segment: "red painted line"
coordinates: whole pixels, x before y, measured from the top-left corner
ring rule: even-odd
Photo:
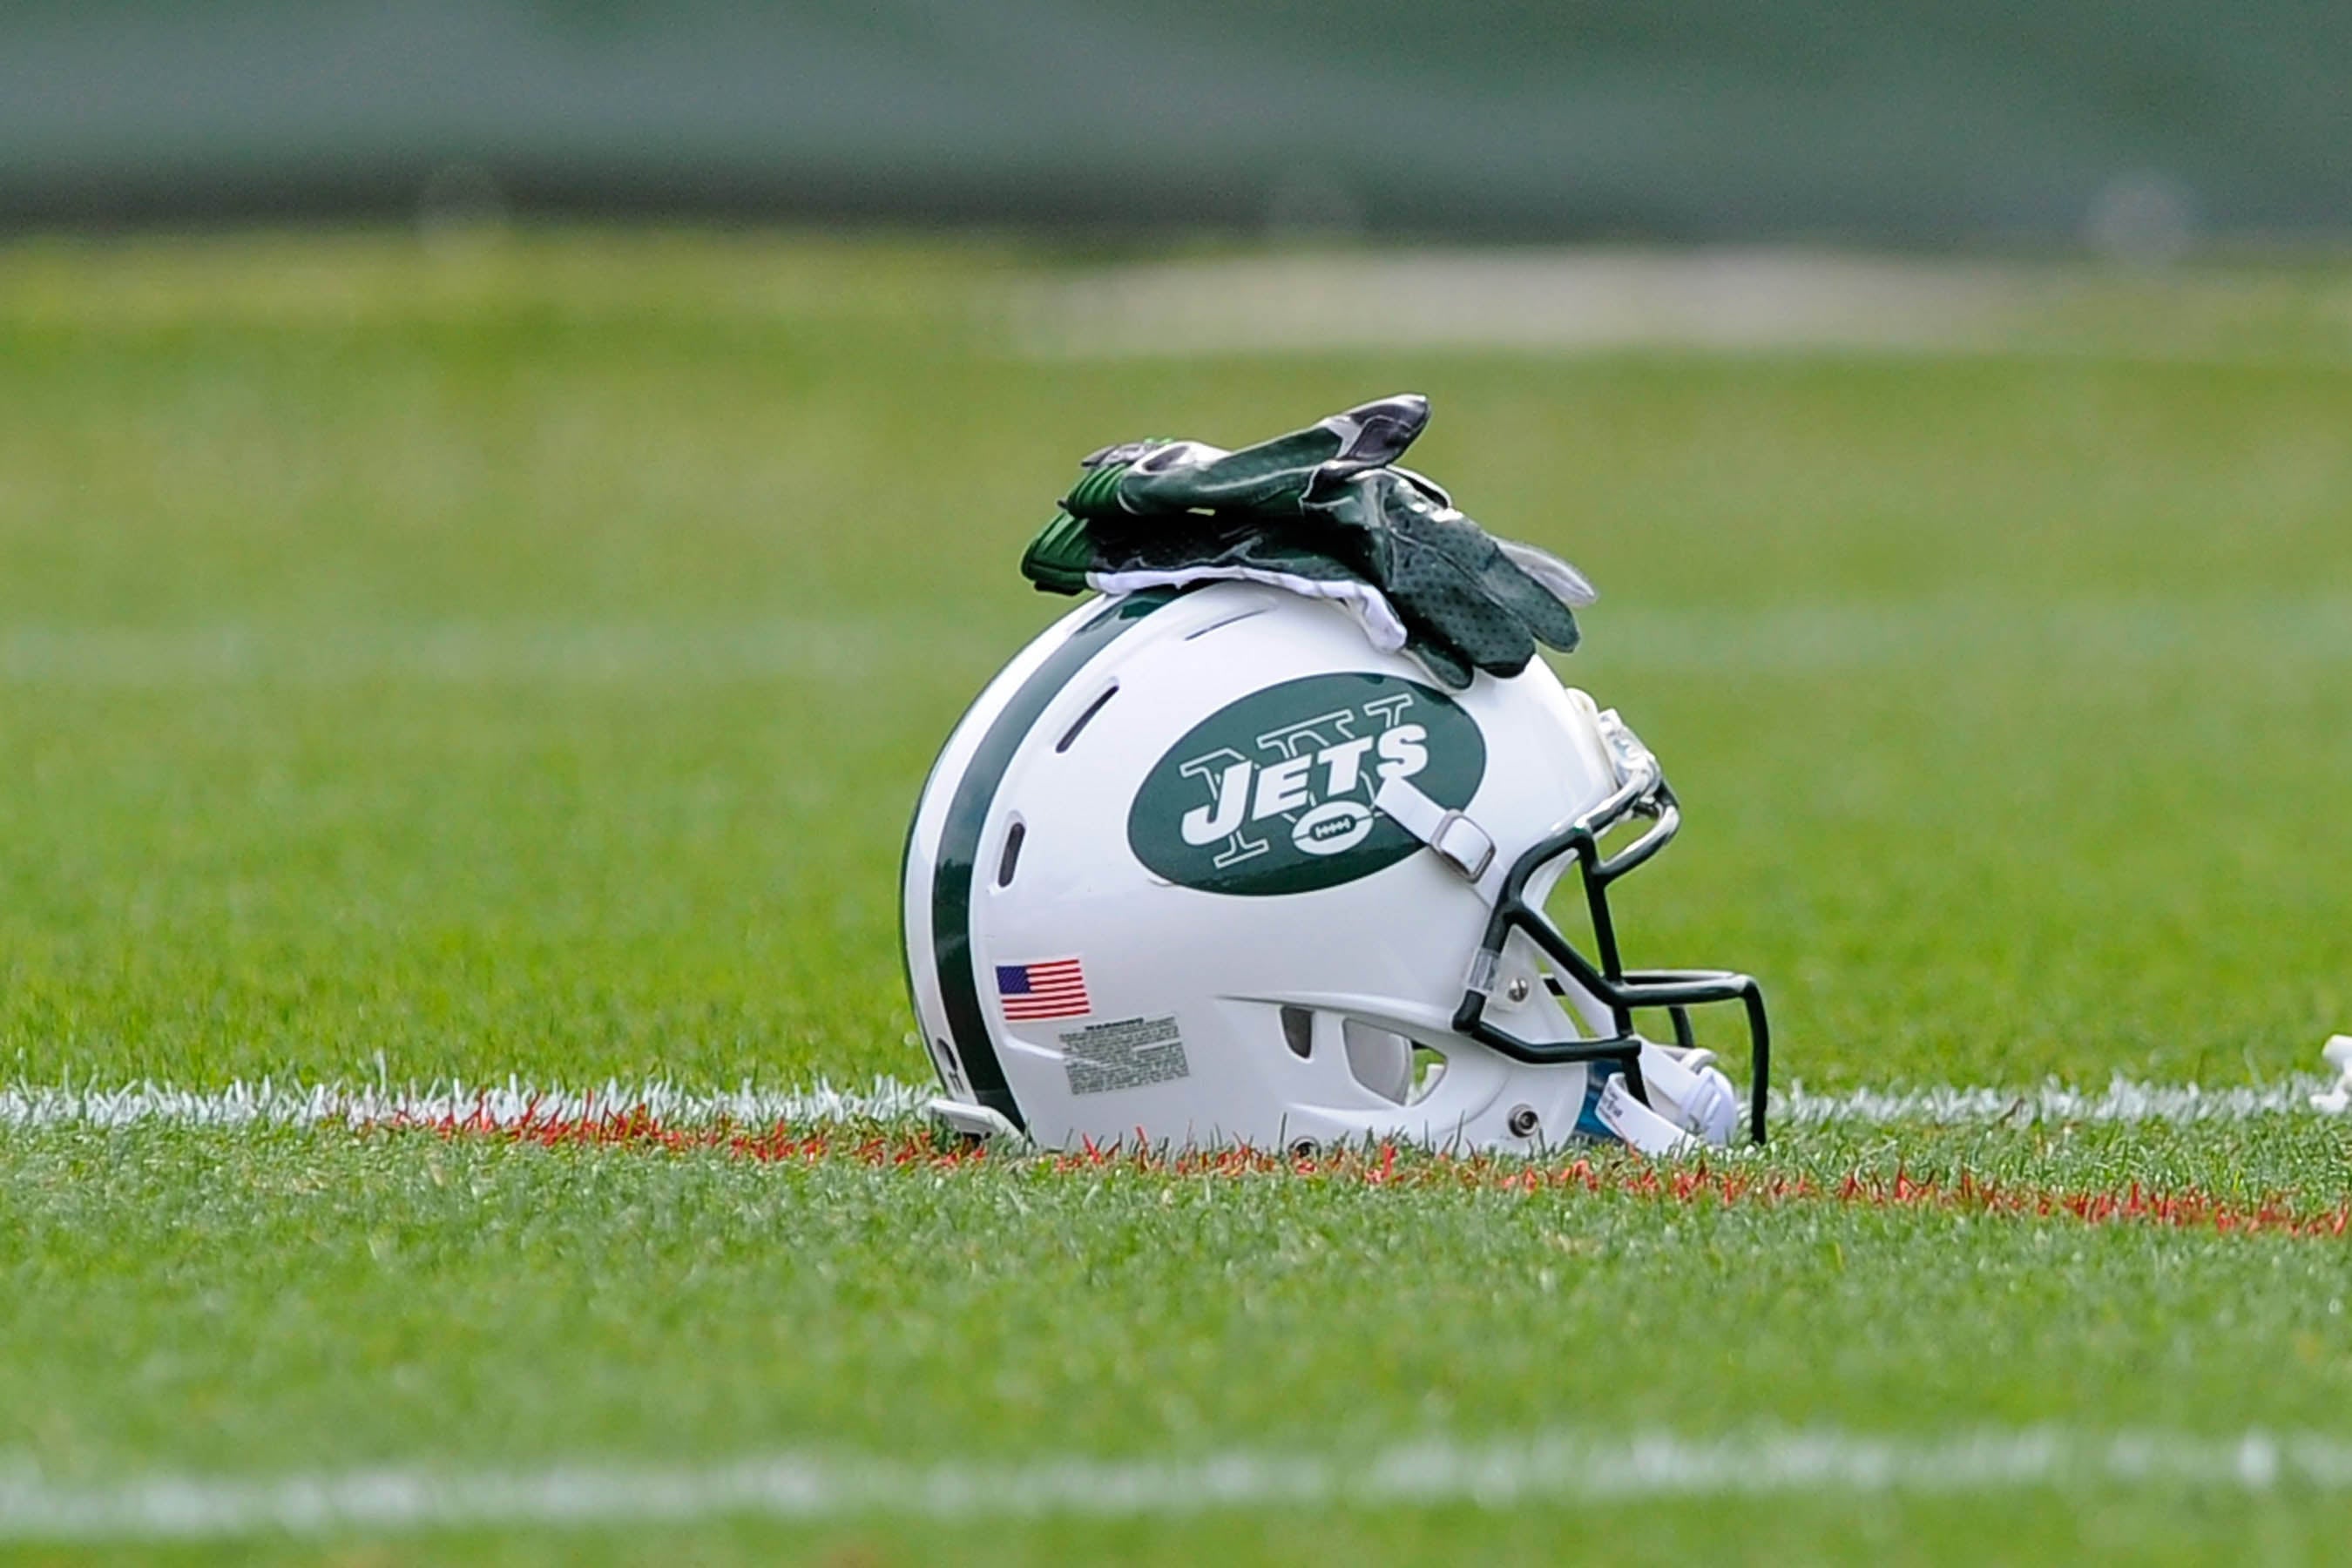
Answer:
[[[2194,1187],[2160,1191],[2135,1182],[2120,1190],[2060,1189],[1997,1181],[1963,1171],[1954,1177],[1853,1172],[1829,1187],[1800,1175],[1707,1167],[1664,1168],[1634,1157],[1529,1161],[1403,1152],[1394,1143],[1301,1158],[1241,1147],[1171,1153],[1087,1142],[1076,1152],[1028,1156],[1060,1173],[1118,1170],[1179,1179],[1285,1175],[1366,1185],[1515,1192],[1615,1194],[1678,1204],[1765,1206],[1821,1202],[1867,1208],[1912,1208],[2029,1219],[2051,1219],[2340,1239],[2352,1235],[2352,1201],[2322,1210],[2298,1206],[2289,1194],[2248,1204],[2224,1199]],[[968,1169],[1005,1163],[983,1144],[918,1131],[869,1132],[841,1126],[671,1125],[642,1107],[583,1116],[497,1116],[481,1105],[468,1114],[425,1118],[400,1116],[362,1125],[360,1130],[494,1139],[550,1148],[611,1147],[681,1153],[710,1152],[762,1163],[811,1163],[842,1159],[878,1168]]]

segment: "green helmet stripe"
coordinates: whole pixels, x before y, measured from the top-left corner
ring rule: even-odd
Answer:
[[[934,866],[931,896],[933,958],[953,1049],[976,1099],[1019,1126],[1025,1126],[993,1047],[979,986],[971,931],[971,899],[979,847],[1003,775],[1021,744],[1052,700],[1111,642],[1175,595],[1157,591],[1131,596],[1113,604],[1070,636],[1021,686],[990,727],[959,781],[946,817]]]

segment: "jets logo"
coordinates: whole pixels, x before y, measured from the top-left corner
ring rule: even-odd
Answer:
[[[1152,766],[1129,809],[1129,845],[1149,868],[1175,883],[1210,892],[1248,896],[1304,892],[1339,885],[1394,865],[1419,847],[1418,842],[1371,805],[1380,786],[1391,778],[1406,778],[1444,806],[1465,807],[1483,776],[1486,747],[1475,723],[1444,694],[1417,682],[1370,673],[1310,677],[1273,686],[1234,702],[1193,728]]]

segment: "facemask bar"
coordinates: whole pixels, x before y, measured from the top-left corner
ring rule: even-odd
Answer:
[[[1636,1011],[1665,1009],[1679,1046],[1695,1044],[1687,1010],[1695,1005],[1738,1001],[1744,1005],[1750,1047],[1749,1130],[1753,1142],[1765,1142],[1770,1039],[1761,988],[1752,977],[1726,970],[1623,969],[1607,896],[1609,884],[1643,865],[1672,840],[1679,826],[1679,806],[1654,757],[1612,710],[1599,714],[1600,728],[1616,767],[1621,785],[1609,797],[1528,848],[1509,868],[1496,899],[1453,1024],[1454,1030],[1515,1060],[1534,1065],[1605,1061],[1618,1065],[1635,1096],[1649,1103],[1639,1066],[1640,1039],[1633,1029]],[[1551,962],[1610,1009],[1617,1037],[1609,1039],[1542,1042],[1523,1040],[1484,1020],[1485,1009],[1499,973],[1502,950],[1513,930],[1523,931]],[[1526,898],[1528,884],[1549,863],[1573,853],[1580,868],[1599,956],[1597,964],[1576,950],[1542,910]],[[1653,824],[1638,839],[1612,857],[1601,854],[1601,841],[1612,828],[1637,816]]]

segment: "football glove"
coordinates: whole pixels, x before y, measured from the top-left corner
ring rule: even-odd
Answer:
[[[1329,416],[1312,426],[1233,452],[1188,440],[1145,440],[1106,448],[1081,460],[1086,472],[1024,556],[1023,573],[1044,591],[1125,593],[1223,578],[1255,581],[1339,603],[1355,616],[1376,647],[1410,651],[1444,685],[1466,688],[1476,670],[1508,677],[1525,669],[1540,642],[1567,652],[1580,640],[1573,608],[1594,601],[1592,586],[1570,564],[1535,547],[1495,538],[1453,507],[1444,489],[1396,462],[1428,423],[1428,402],[1417,395],[1401,395]]]

